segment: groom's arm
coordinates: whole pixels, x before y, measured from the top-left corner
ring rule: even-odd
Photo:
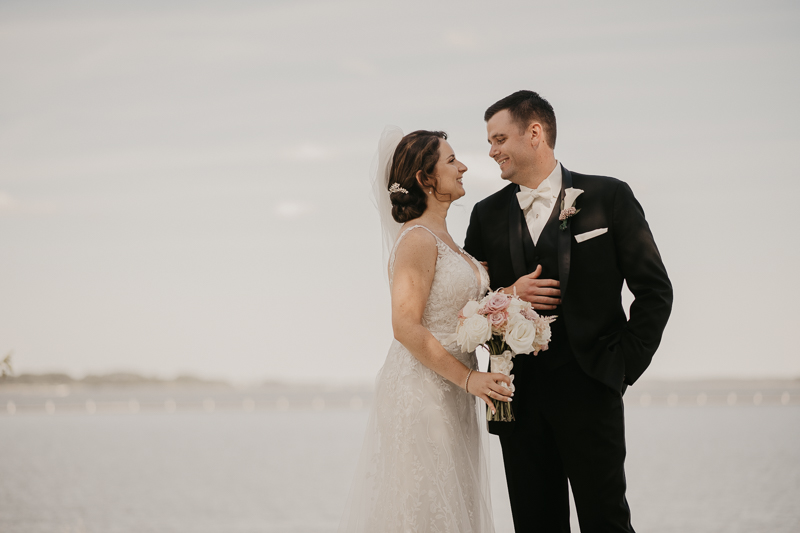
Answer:
[[[503,291],[507,294],[516,294],[522,299],[531,303],[536,310],[555,310],[556,306],[561,304],[560,295],[560,281],[548,279],[539,279],[542,269],[540,264],[534,272],[524,276],[504,287]],[[481,262],[488,262],[482,237],[483,233],[478,203],[473,209],[465,240],[464,249],[471,255]],[[491,277],[492,273],[490,265],[484,264]],[[493,283],[492,288],[499,284]]]
[[[613,352],[621,351],[625,364],[625,383],[632,384],[638,379],[650,363],[659,344],[671,311],[673,296],[672,286],[641,206],[626,183],[621,182],[614,201],[613,222],[616,252],[620,267],[628,287],[635,298],[630,308],[629,319],[626,325],[606,350]]]

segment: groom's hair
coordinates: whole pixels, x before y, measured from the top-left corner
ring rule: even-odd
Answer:
[[[500,100],[488,108],[484,115],[484,120],[488,122],[494,115],[503,110],[508,110],[513,120],[523,131],[533,122],[537,121],[542,124],[545,134],[545,141],[551,148],[555,150],[557,130],[555,113],[550,103],[535,92],[526,90],[520,90]]]

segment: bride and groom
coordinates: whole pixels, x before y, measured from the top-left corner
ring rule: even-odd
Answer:
[[[485,114],[490,152],[509,185],[475,205],[462,250],[448,234],[445,219],[450,203],[466,194],[461,181],[467,169],[456,157],[443,132],[417,131],[405,136],[388,128],[381,140],[374,187],[389,255],[388,266],[392,304],[393,342],[376,382],[375,398],[354,483],[340,527],[343,532],[493,532],[486,451],[487,434],[482,429],[482,401],[492,408],[492,400],[513,401],[516,422],[489,423],[489,430],[500,438],[515,531],[569,532],[568,486],[572,489],[582,532],[632,532],[624,471],[625,447],[622,393],[645,371],[660,342],[671,309],[672,288],[643,211],[627,184],[616,179],[571,172],[555,159],[556,121],[552,106],[535,92],[519,91],[490,106]],[[508,376],[478,371],[476,356],[444,341],[455,331],[459,312],[468,301],[498,288],[529,301],[540,314],[556,315],[549,349],[536,355],[521,355],[514,358],[514,393],[503,386]],[[620,298],[624,281],[635,297],[627,319]],[[566,194],[575,209],[562,211]]]

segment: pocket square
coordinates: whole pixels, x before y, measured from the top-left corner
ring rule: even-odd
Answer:
[[[574,236],[577,242],[580,243],[598,236],[607,233],[608,229],[606,228],[599,228],[594,230],[580,234]]]

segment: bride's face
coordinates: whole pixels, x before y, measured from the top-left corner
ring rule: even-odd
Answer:
[[[465,190],[462,183],[463,174],[468,170],[465,165],[456,159],[453,149],[446,140],[441,140],[439,147],[439,159],[435,167],[436,189],[440,197],[444,197],[451,201],[457,200],[465,195]]]

